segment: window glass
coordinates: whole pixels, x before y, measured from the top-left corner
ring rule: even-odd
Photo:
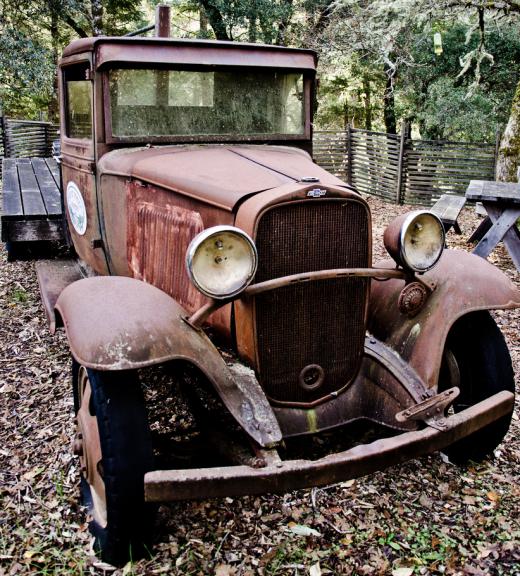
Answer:
[[[156,71],[152,70],[117,70],[117,81],[118,85],[117,92],[117,106],[154,106],[156,102]]]
[[[117,137],[183,136],[265,136],[303,135],[305,126],[303,75],[299,73],[266,70],[238,69],[195,71],[191,70],[113,69],[109,71],[109,82],[111,102],[112,134]]]
[[[68,105],[68,137],[86,139],[92,137],[91,91],[91,81],[67,81]]]
[[[92,82],[88,80],[89,74],[89,64],[87,62],[68,67],[64,69],[64,79],[66,99],[66,135],[73,138],[88,139],[92,139]]]
[[[173,71],[169,71],[169,81],[168,106],[174,106],[213,107],[214,76],[213,72]]]

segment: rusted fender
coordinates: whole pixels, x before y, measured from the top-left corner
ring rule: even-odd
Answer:
[[[372,334],[396,351],[421,376],[428,387],[436,386],[445,342],[451,327],[458,318],[472,311],[492,309],[507,309],[520,307],[520,293],[511,280],[486,260],[463,251],[446,250],[437,266],[423,276],[424,280],[434,282],[437,286],[417,315],[411,318],[399,311],[398,299],[404,284],[403,280],[373,281],[371,289],[368,328]],[[375,267],[395,267],[395,263],[391,260],[376,263]]]
[[[191,327],[183,319],[188,314],[174,299],[153,286],[132,278],[113,276],[100,276],[80,280],[66,287],[57,299],[56,310],[63,320],[72,354],[79,363],[87,367],[99,370],[120,370],[135,369],[174,360],[186,360],[201,370],[214,386],[228,410],[249,435],[262,446],[272,446],[281,440],[282,436],[278,423],[259,384],[246,368],[243,375],[233,367],[233,373],[228,367],[219,352],[204,333]]]

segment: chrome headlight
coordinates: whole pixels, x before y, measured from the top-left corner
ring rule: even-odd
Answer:
[[[445,240],[444,228],[441,220],[432,212],[424,210],[417,210],[401,216],[394,220],[385,231],[384,238],[385,247],[395,261],[404,268],[419,272],[425,272],[433,267],[437,263],[441,256],[444,248]]]
[[[186,264],[188,273],[196,288],[206,296],[216,299],[224,299],[232,297],[243,291],[251,282],[256,272],[257,266],[257,250],[252,240],[244,231],[232,226],[216,226],[207,229],[200,233],[191,241],[186,254]]]

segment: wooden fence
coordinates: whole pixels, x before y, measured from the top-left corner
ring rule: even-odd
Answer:
[[[316,162],[326,170],[345,180],[347,179],[347,132],[343,131],[314,131],[313,138],[313,155]]]
[[[2,116],[0,119],[0,157],[51,157],[52,143],[58,136],[58,127],[48,122],[8,119]]]
[[[464,194],[470,180],[494,180],[497,144],[418,140],[410,139],[406,125],[403,133],[396,135],[349,128],[347,131],[315,131],[314,136],[314,159],[321,166],[349,182],[362,192],[375,195],[395,203],[419,205],[431,205],[444,193]]]

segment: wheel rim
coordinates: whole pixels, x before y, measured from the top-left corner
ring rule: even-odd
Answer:
[[[443,359],[446,366],[449,378],[450,387],[459,387],[460,389],[461,381],[460,370],[455,356],[453,352],[449,349],[445,349]]]
[[[82,473],[89,486],[92,502],[92,513],[96,522],[102,527],[107,527],[107,511],[105,485],[103,480],[102,455],[97,418],[91,411],[92,389],[86,368],[81,366],[78,373],[78,386],[79,408],[77,416],[77,430],[75,442],[75,451],[79,455]]]
[[[448,388],[457,387],[462,391],[460,395],[451,407],[454,412],[458,412],[471,406],[472,404],[467,397],[468,391],[464,389],[462,382],[462,378],[459,364],[455,355],[451,349],[444,349],[443,364],[446,370],[449,384]]]

